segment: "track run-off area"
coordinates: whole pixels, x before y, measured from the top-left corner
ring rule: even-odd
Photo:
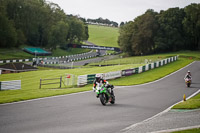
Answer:
[[[3,133],[64,133],[112,133],[120,132],[132,125],[141,122],[158,114],[183,99],[184,94],[189,97],[200,89],[200,61],[195,61],[189,65],[157,81],[141,85],[129,86],[117,86],[114,90],[116,98],[116,104],[112,105],[110,104],[103,106],[95,96],[95,92],[90,91],[79,93],[37,99],[20,102],[4,104],[0,104],[0,132]],[[190,88],[186,87],[185,83],[183,78],[188,70],[190,70],[192,75],[192,84]]]

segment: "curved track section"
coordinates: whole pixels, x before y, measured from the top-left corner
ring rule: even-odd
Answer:
[[[93,91],[88,92],[73,94],[42,99],[16,103],[12,104],[8,104],[0,105],[0,132],[13,133],[37,133],[35,132],[47,133],[51,132],[56,133],[100,133],[105,132],[109,133],[113,133],[118,132],[127,127],[133,124],[140,122],[157,114],[161,112],[170,106],[177,102],[182,100],[183,94],[186,94],[186,96],[190,96],[200,88],[200,62],[195,62],[190,65],[179,71],[163,79],[153,83],[142,85],[123,87],[115,89],[116,100],[116,104],[112,105],[102,106],[99,100],[95,98],[95,93],[91,92]],[[186,88],[183,78],[188,69],[191,71],[193,79],[193,83],[190,88]]]

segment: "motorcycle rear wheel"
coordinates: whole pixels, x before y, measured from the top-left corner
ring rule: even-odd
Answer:
[[[187,87],[190,87],[190,83],[187,83]]]
[[[112,93],[112,97],[111,95],[112,99],[110,102],[111,104],[115,104],[115,96],[113,92]]]

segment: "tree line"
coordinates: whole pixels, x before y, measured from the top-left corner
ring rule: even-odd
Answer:
[[[118,27],[118,23],[113,21],[111,21],[108,19],[104,19],[100,17],[96,19],[92,19],[88,18],[86,21],[87,23],[92,24],[97,24],[102,25],[100,24],[114,27]]]
[[[119,29],[120,34],[118,39],[118,43],[121,49],[130,56],[135,55],[143,55],[155,53],[164,52],[183,50],[200,50],[200,4],[192,4],[182,8],[170,8],[164,12],[163,10],[158,13],[151,9],[147,10],[143,15],[139,16],[132,21],[128,22],[124,24],[120,24],[120,31]]]
[[[87,40],[89,36],[88,33],[88,25],[75,16],[65,14],[63,10],[57,4],[43,0],[0,0],[0,48],[11,47],[18,47],[23,44],[39,47],[44,47],[55,48],[58,46],[63,46],[69,43],[78,43],[84,40]]]

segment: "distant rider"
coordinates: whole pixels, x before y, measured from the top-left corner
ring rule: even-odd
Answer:
[[[188,79],[192,80],[191,72],[189,71],[188,71],[184,78],[185,80]]]

